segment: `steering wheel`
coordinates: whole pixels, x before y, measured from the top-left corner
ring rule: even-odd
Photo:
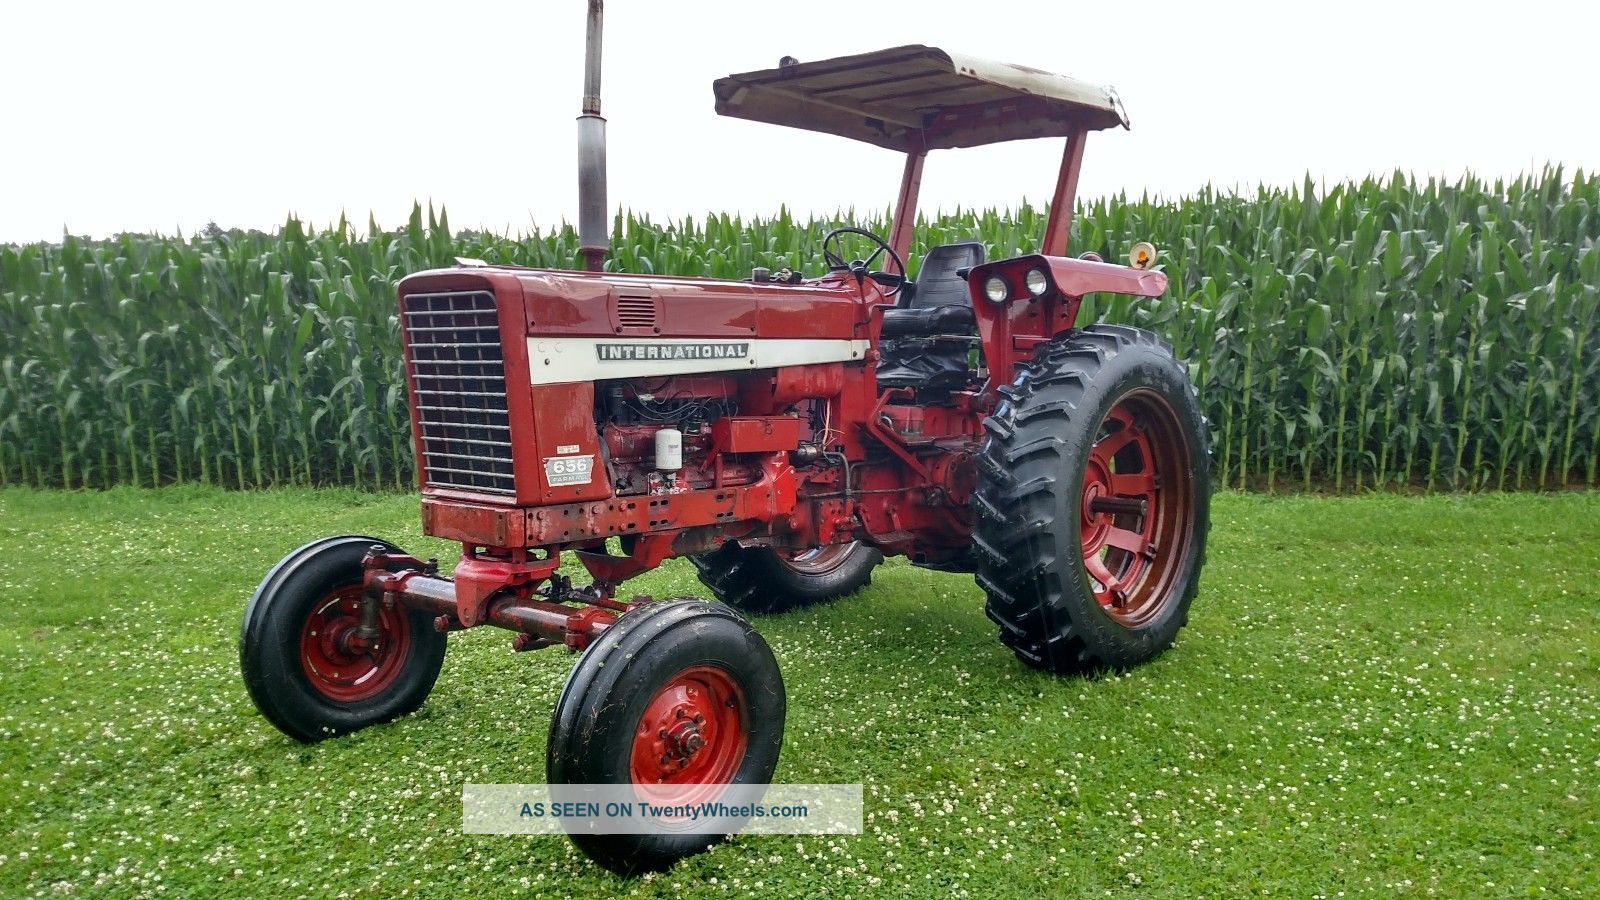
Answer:
[[[886,240],[870,231],[855,227],[841,227],[829,231],[822,240],[822,253],[831,271],[848,271],[855,275],[858,281],[869,277],[876,283],[890,289],[882,293],[886,297],[894,297],[908,281],[904,262]],[[875,248],[868,257],[847,262],[842,252],[842,245],[838,239],[844,235],[859,235],[870,241]],[[872,269],[873,263],[886,252],[896,271],[877,271]]]

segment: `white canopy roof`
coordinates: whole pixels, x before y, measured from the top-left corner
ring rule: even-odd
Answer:
[[[727,76],[713,83],[718,114],[834,134],[901,151],[965,147],[1019,139],[1062,136],[1077,128],[1092,130],[1129,125],[1125,112],[1113,89],[1027,67],[979,59],[920,44]]]

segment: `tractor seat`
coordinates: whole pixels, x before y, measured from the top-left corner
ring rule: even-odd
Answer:
[[[970,334],[975,326],[967,280],[956,272],[980,265],[985,261],[985,249],[982,243],[974,241],[941,245],[931,249],[924,255],[918,279],[902,288],[898,307],[885,311],[883,335],[887,337],[947,333]]]
[[[898,307],[885,310],[879,363],[875,372],[880,387],[914,388],[923,393],[935,394],[960,389],[970,381],[969,353],[976,324],[966,278],[956,272],[984,263],[985,246],[977,241],[940,245],[925,253],[918,280],[903,287]]]

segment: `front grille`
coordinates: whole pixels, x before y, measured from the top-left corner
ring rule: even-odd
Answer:
[[[403,298],[403,334],[410,354],[414,404],[418,414],[422,457],[419,461],[428,487],[506,495],[515,494],[504,366],[494,295],[487,291],[408,294]]]

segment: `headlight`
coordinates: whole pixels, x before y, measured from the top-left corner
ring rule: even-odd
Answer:
[[[985,293],[990,302],[1001,303],[1007,299],[1009,292],[1008,285],[1002,277],[996,275],[990,277],[985,284]]]
[[[1046,293],[1049,285],[1047,276],[1042,268],[1032,268],[1025,274],[1025,284],[1029,294],[1036,298],[1041,297]]]

